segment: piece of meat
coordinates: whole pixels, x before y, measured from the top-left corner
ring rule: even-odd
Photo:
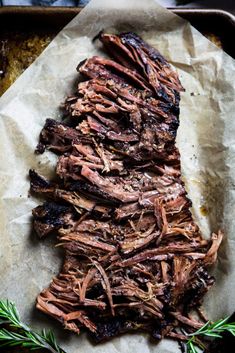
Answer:
[[[209,239],[205,240],[190,211],[191,204],[181,177],[180,155],[175,143],[179,120],[180,93],[183,89],[177,74],[162,55],[134,33],[111,34],[101,33],[98,37],[115,60],[95,56],[84,61],[77,68],[82,77],[73,96],[68,97],[63,106],[66,118],[62,123],[48,118],[40,135],[37,152],[42,153],[47,149],[59,155],[56,170],[56,179],[49,181],[35,171],[30,171],[31,192],[48,200],[33,210],[33,227],[40,238],[53,233],[58,236],[58,245],[64,252],[64,261],[61,271],[51,282],[48,288],[42,291],[37,298],[37,308],[60,322],[65,328],[78,334],[83,330],[87,330],[97,342],[104,341],[124,332],[145,331],[157,340],[167,337],[175,339],[185,340],[186,335],[179,333],[178,327],[190,332],[201,327],[205,323],[191,318],[190,313],[201,305],[204,296],[214,282],[214,278],[207,272],[207,267],[215,263],[223,235],[220,231]]]
[[[161,97],[166,100],[169,100],[176,104],[177,102],[176,92],[183,89],[177,76],[165,59],[157,50],[151,47],[135,34],[130,32],[120,34],[119,36],[101,33],[100,38],[106,47],[117,60],[126,66],[136,70],[143,76],[154,91],[156,92],[157,96]],[[116,46],[117,50],[110,49]]]
[[[81,171],[81,175],[87,179],[92,183],[96,185],[103,191],[108,194],[112,197],[123,202],[132,202],[138,200],[139,194],[139,193],[134,191],[132,192],[127,192],[122,189],[108,180],[102,177],[96,172],[85,166],[83,166]]]
[[[46,148],[60,154],[69,151],[71,147],[73,141],[79,141],[80,137],[84,142],[85,140],[79,131],[70,127],[63,123],[56,121],[52,119],[47,119],[45,125],[40,134],[40,141],[35,152],[39,153],[43,153]]]
[[[149,90],[148,89],[145,84],[142,77],[136,72],[133,71],[109,59],[102,58],[95,55],[92,59],[92,64],[95,65],[99,65],[103,66],[112,72],[113,71],[115,72],[118,77],[123,78],[130,82],[134,84],[134,87],[145,89]],[[90,70],[86,65],[82,65],[79,69],[80,72],[90,78],[94,78],[99,77],[96,73],[95,70]]]
[[[30,187],[31,192],[40,193],[45,193],[47,194],[53,192],[55,187],[54,186],[52,183],[45,178],[38,174],[36,171],[31,169],[30,171],[29,169]]]
[[[76,212],[70,206],[53,202],[46,202],[41,206],[37,206],[33,211],[34,224],[34,228],[36,232],[40,238],[46,236],[50,233],[63,227],[67,228],[73,225],[76,218]]]

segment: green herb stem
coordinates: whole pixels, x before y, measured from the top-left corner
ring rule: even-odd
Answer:
[[[65,353],[65,351],[60,348],[56,341],[54,334],[50,331],[43,330],[40,334],[34,331],[27,325],[20,320],[20,317],[15,305],[15,304],[7,300],[7,301],[0,300],[0,324],[7,324],[9,327],[15,329],[12,331],[2,327],[0,330],[0,347],[11,346],[19,346],[26,347],[31,350],[45,349],[52,353]]]
[[[227,331],[228,332],[235,336],[235,323],[228,323],[229,317],[225,317],[227,318],[221,319],[213,323],[209,321],[203,326],[200,329],[193,333],[186,336],[190,337],[186,343],[187,349],[187,353],[197,353],[199,352],[197,348],[198,347],[204,350],[206,348],[201,344],[203,343],[199,342],[197,338],[198,336],[214,338],[222,338],[222,334]]]

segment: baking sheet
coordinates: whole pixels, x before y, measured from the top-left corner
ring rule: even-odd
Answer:
[[[142,334],[126,335],[101,345],[93,346],[84,333],[81,337],[63,331],[58,324],[34,309],[35,299],[37,295],[59,271],[62,256],[58,249],[54,249],[55,239],[49,238],[40,242],[32,232],[31,225],[31,209],[37,205],[39,200],[28,196],[29,184],[27,176],[28,168],[33,168],[46,176],[53,175],[56,158],[53,154],[48,152],[41,156],[34,156],[34,150],[38,140],[38,136],[46,118],[59,118],[60,114],[58,107],[67,95],[73,91],[77,76],[75,68],[80,61],[95,54],[101,54],[100,49],[94,46],[92,39],[100,30],[110,27],[117,31],[130,30],[135,31],[152,45],[157,47],[177,69],[186,90],[182,95],[180,123],[177,141],[181,153],[182,169],[187,188],[194,205],[193,211],[206,237],[214,230],[222,227],[227,236],[220,250],[218,264],[213,270],[217,278],[217,284],[209,293],[206,306],[209,317],[215,319],[229,314],[234,311],[235,298],[233,294],[235,286],[235,220],[235,156],[234,152],[235,128],[235,92],[233,75],[235,71],[234,60],[210,42],[184,20],[161,7],[153,0],[118,0],[92,0],[87,6],[51,43],[41,55],[20,77],[0,99],[0,158],[1,162],[0,177],[1,206],[0,221],[1,238],[0,259],[1,288],[0,297],[15,301],[24,320],[36,327],[50,327],[57,331],[63,346],[67,353],[84,353],[89,351],[107,353],[121,352],[126,353],[138,352],[147,353],[174,353],[178,351],[177,343],[165,339],[158,345],[148,340],[147,336]]]
[[[32,7],[14,7],[6,8],[0,7],[0,96],[4,93],[33,61],[38,57],[59,31],[81,11],[81,8],[77,7],[70,8],[66,7],[46,7],[42,8]],[[192,22],[196,28],[215,44],[229,53],[234,57],[235,53],[233,49],[234,45],[230,38],[235,31],[235,17],[234,19],[234,28],[229,13],[223,11],[213,10],[206,11],[200,10],[200,12],[193,10],[171,9],[175,13]],[[14,15],[14,23],[8,20]]]
[[[58,24],[49,28],[45,26],[45,18],[42,13],[39,20],[39,17],[36,21],[41,21],[43,28],[31,27],[27,28],[28,22],[25,29],[20,29],[20,25],[20,23],[17,24],[17,17],[13,9],[12,14],[15,19],[14,25],[19,28],[18,30],[12,30],[7,17],[2,19],[5,26],[4,32],[0,29],[0,97],[14,82],[25,70],[41,53],[51,41],[59,31]],[[208,22],[208,18],[204,18],[203,13],[196,14],[196,18],[197,24],[201,24],[205,19],[207,24],[206,29],[200,30],[208,39],[221,48],[227,47],[231,42],[224,39],[226,33],[226,29],[224,26],[221,37],[215,34],[215,28],[212,23]],[[57,19],[59,14],[56,8],[54,8],[54,19]],[[68,23],[66,13],[66,7],[62,15],[65,15],[64,21]],[[186,11],[186,16],[192,14],[193,12]],[[181,15],[181,11],[173,11]],[[223,17],[219,17],[219,20],[224,19]],[[10,28],[6,28],[7,25],[10,25]],[[28,16],[32,16],[31,12]],[[0,9],[0,16],[1,14],[1,7]],[[1,15],[0,17],[0,24],[1,22]],[[231,53],[232,51],[232,44],[231,46]],[[218,23],[216,25],[217,28]]]

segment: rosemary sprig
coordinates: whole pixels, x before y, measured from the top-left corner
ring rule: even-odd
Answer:
[[[187,348],[187,353],[197,353],[199,352],[197,348],[198,347],[202,349],[206,348],[201,344],[201,342],[197,340],[197,336],[204,336],[214,338],[222,338],[222,333],[226,332],[226,331],[230,333],[234,336],[235,336],[235,322],[229,323],[228,324],[229,317],[225,317],[227,318],[221,319],[213,323],[209,321],[197,331],[191,334],[188,334],[189,339],[186,344]]]
[[[0,300],[0,324],[7,324],[9,328],[15,329],[12,331],[5,328],[0,328],[0,347],[9,346],[19,346],[26,347],[31,350],[45,349],[52,353],[65,353],[65,351],[60,348],[57,343],[54,335],[51,331],[47,331],[43,330],[40,334],[34,331],[20,320],[19,314],[14,303],[7,300]]]

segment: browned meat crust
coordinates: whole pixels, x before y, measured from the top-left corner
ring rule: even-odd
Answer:
[[[65,101],[64,108],[67,115],[67,123],[48,119],[41,133],[37,151],[41,154],[46,148],[59,155],[56,171],[58,180],[48,181],[34,171],[30,171],[31,191],[42,195],[47,201],[33,210],[34,227],[40,238],[56,231],[60,245],[65,251],[64,265],[61,272],[38,297],[36,305],[39,309],[60,321],[68,329],[79,333],[81,328],[87,329],[98,342],[126,331],[144,330],[150,332],[158,340],[165,336],[178,339],[184,339],[183,335],[175,330],[178,325],[190,330],[199,328],[203,323],[189,317],[189,312],[200,305],[203,297],[214,281],[205,268],[216,261],[217,251],[222,240],[222,233],[214,234],[210,240],[204,240],[200,231],[193,219],[190,210],[191,203],[187,196],[181,177],[179,153],[174,143],[179,122],[179,103],[182,87],[177,74],[158,51],[151,47],[134,33],[115,35],[101,33],[99,38],[115,61],[99,57],[93,57],[80,64],[78,70],[85,78],[78,86],[76,93]]]

